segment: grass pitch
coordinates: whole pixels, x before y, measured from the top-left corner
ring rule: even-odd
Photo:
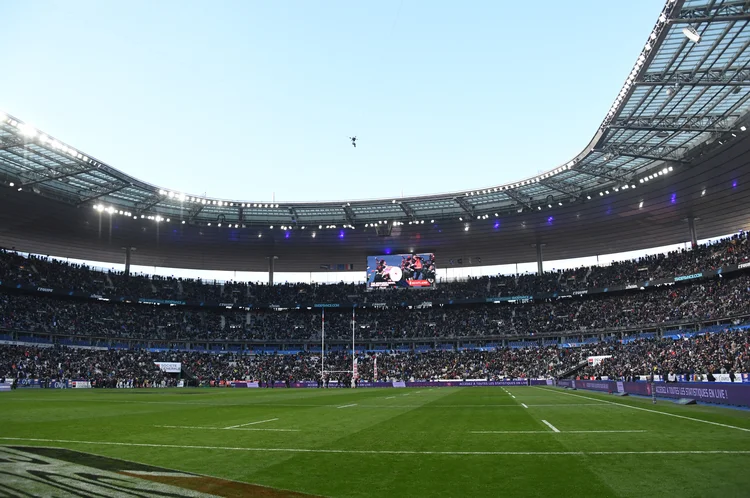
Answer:
[[[543,387],[506,388],[365,389],[291,389],[55,390],[22,390],[0,394],[0,445],[64,448],[153,466],[314,495],[342,497],[406,496],[641,497],[750,497],[750,411],[704,406],[679,406],[661,399],[655,407],[650,400]],[[0,463],[0,482],[10,482],[10,478]],[[244,492],[224,496],[248,495]]]

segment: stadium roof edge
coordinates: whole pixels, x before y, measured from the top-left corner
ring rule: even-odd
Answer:
[[[621,189],[633,188],[661,172],[688,166],[695,155],[723,144],[745,128],[750,102],[750,55],[746,49],[750,44],[750,7],[746,1],[668,0],[607,114],[585,148],[572,159],[551,170],[510,183],[471,190],[397,198],[311,202],[244,201],[188,194],[156,186],[131,176],[56,139],[10,115],[0,112],[0,183],[78,206],[89,205],[117,216],[149,217],[157,221],[168,219],[196,225],[227,223],[238,226],[269,225],[297,228],[308,225],[355,227],[386,222],[406,223],[437,219],[486,218],[582,202],[594,195],[612,195]]]

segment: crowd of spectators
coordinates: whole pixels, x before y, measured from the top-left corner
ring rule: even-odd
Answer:
[[[541,348],[447,351],[377,353],[377,377],[374,370],[376,354],[358,354],[358,369],[361,380],[407,380],[552,378],[569,371],[591,356],[606,355],[611,357],[594,367],[587,367],[579,374],[594,377],[625,378],[656,373],[663,375],[750,372],[750,332],[726,331],[680,339],[651,339],[627,344],[617,343],[598,344],[584,348],[563,348],[554,346]],[[320,356],[314,353],[249,355],[188,352],[154,352],[131,350],[107,350],[0,345],[0,376],[9,379],[88,379],[96,386],[167,386],[176,384],[177,375],[163,373],[154,362],[181,362],[184,377],[202,385],[224,380],[295,382],[319,380],[321,372]],[[342,371],[351,369],[352,358],[350,353],[339,352],[326,355],[326,370]]]
[[[595,366],[587,366],[581,374],[593,377],[607,377],[611,379],[627,379],[635,376],[653,373],[666,377],[670,374],[682,375],[744,373],[750,372],[750,332],[725,331],[721,332],[676,340],[666,339],[646,339],[626,344],[619,343],[601,344],[591,348],[582,348],[582,353],[587,356],[611,356]]]
[[[0,280],[8,280],[36,286],[97,294],[160,299],[242,304],[255,303],[332,302],[400,302],[408,290],[391,289],[367,292],[364,285],[348,284],[285,284],[269,286],[264,284],[241,282],[205,282],[201,280],[143,275],[127,275],[117,271],[101,272],[84,265],[74,264],[50,258],[21,255],[12,251],[0,250]],[[453,282],[440,282],[435,288],[416,291],[427,300],[440,298],[463,299],[536,294],[551,292],[566,292],[598,287],[640,283],[644,281],[703,271],[750,260],[750,244],[745,232],[711,244],[705,244],[689,250],[681,250],[600,266],[546,272],[539,276],[532,274],[483,277]]]
[[[518,304],[486,304],[470,306],[449,306],[420,309],[397,308],[385,309],[375,308],[357,309],[353,329],[358,340],[374,342],[421,338],[428,340],[497,336],[513,337],[546,334],[566,334],[696,324],[750,314],[750,274],[741,274],[731,278],[722,278],[621,294]],[[0,329],[91,340],[157,341],[182,342],[252,341],[259,342],[297,341],[301,343],[319,341],[322,333],[320,310],[265,310],[241,311],[217,308],[213,310],[180,306],[161,306],[52,298],[13,293],[0,295]],[[352,315],[350,310],[330,310],[326,313],[325,332],[327,340],[348,340],[352,334]]]

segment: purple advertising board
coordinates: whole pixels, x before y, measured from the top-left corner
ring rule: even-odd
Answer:
[[[404,387],[422,388],[425,387],[489,387],[512,386],[524,386],[529,385],[529,381],[523,380],[483,381],[425,381],[407,382],[399,381],[387,382],[383,381],[379,382],[367,382],[363,381],[359,382],[358,387],[363,388],[381,388]],[[240,388],[265,388],[267,384],[263,383],[246,381],[233,381],[229,383],[231,387]],[[289,384],[291,388],[318,388],[317,381],[303,381]],[[531,380],[530,385],[548,385],[550,381],[544,380]],[[287,386],[282,382],[274,382],[274,388],[284,388]],[[338,387],[338,381],[331,381],[328,387]]]
[[[240,388],[266,388],[266,383],[253,382],[247,381],[232,381],[230,383],[231,387]],[[393,382],[363,382],[358,383],[358,387],[363,388],[389,388],[393,387]],[[290,388],[317,388],[318,384],[317,381],[303,381],[290,383]],[[274,388],[285,388],[286,384],[283,382],[274,382]],[[338,387],[338,381],[331,381],[328,387]]]
[[[503,381],[441,381],[443,382],[430,381],[406,382],[406,387],[485,387],[508,386],[525,386],[530,384],[527,380],[505,380]],[[546,385],[546,380],[531,380],[531,385]]]
[[[39,379],[18,379],[18,388],[43,388],[43,381]],[[62,381],[54,379],[50,379],[46,386],[48,388],[57,389],[66,388],[68,387],[68,380]]]
[[[750,385],[739,383],[674,383],[654,382],[653,386],[656,396],[673,399],[688,398],[701,402],[750,407]],[[652,384],[648,382],[584,381],[586,380],[559,380],[557,386],[605,392],[617,392],[620,387],[628,394],[652,396]]]

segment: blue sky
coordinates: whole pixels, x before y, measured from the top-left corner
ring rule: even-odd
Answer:
[[[587,144],[623,84],[664,3],[660,0],[603,1],[598,0],[515,2],[497,0],[469,2],[386,0],[376,2],[248,1],[40,1],[0,3],[3,37],[0,53],[0,108],[110,165],[155,185],[188,193],[244,200],[328,200],[346,200],[432,193],[494,185],[556,167],[571,158]],[[347,137],[357,134],[360,146],[352,149]]]

